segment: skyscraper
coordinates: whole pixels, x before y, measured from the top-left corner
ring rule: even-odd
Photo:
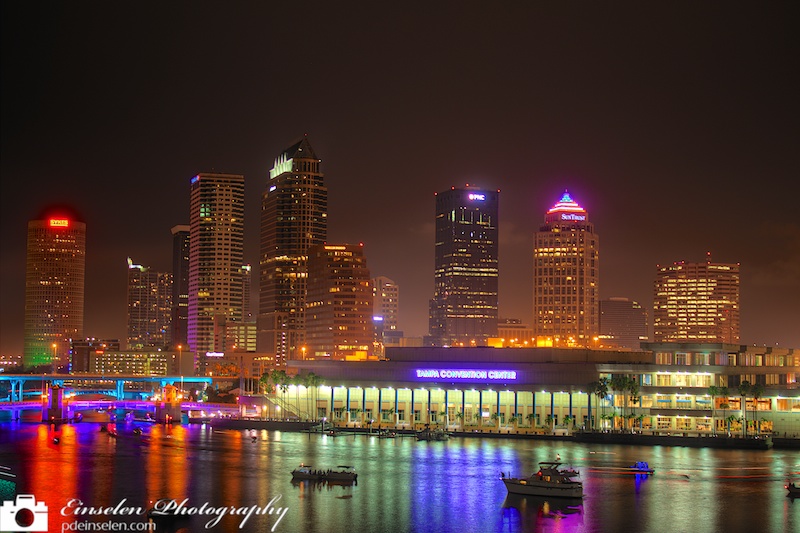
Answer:
[[[310,246],[324,243],[327,237],[327,192],[320,169],[320,162],[307,138],[304,137],[280,154],[276,159],[262,197],[261,238],[258,331],[258,351],[275,354],[276,364],[281,365],[287,360],[301,357],[300,348],[304,342],[308,250]]]
[[[657,266],[654,300],[654,342],[740,343],[739,264],[727,264],[713,263],[709,260],[705,263],[693,263],[677,262],[667,266]]]
[[[202,375],[206,373],[206,353],[224,351],[226,321],[240,321],[242,312],[242,290],[241,267],[243,262],[244,212],[244,176],[231,174],[201,173],[190,179],[190,232],[189,247],[188,340],[189,348],[198,355],[197,368]]]
[[[150,268],[135,264],[128,257],[127,312],[127,350],[156,349],[165,349],[170,345],[171,337],[172,290],[173,281],[171,273],[152,271]]]
[[[369,273],[362,245],[322,245],[311,246],[308,251],[308,274],[306,318],[306,343],[300,350],[306,358],[319,359],[327,358],[339,360],[365,360],[371,357],[374,338],[372,293]]]
[[[498,302],[498,207],[499,191],[490,191],[467,185],[463,188],[452,188],[436,195],[434,295],[430,303],[429,327],[432,343],[439,345],[485,345],[488,338],[497,336]]]
[[[69,363],[70,339],[82,338],[84,323],[84,294],[86,247],[86,224],[67,209],[54,209],[43,214],[39,219],[28,221],[25,299],[24,338],[23,363],[27,366],[46,365],[52,362],[60,367]]]
[[[399,304],[399,286],[392,280],[387,277],[381,276],[372,279],[373,297],[373,311],[375,318],[379,317],[383,331],[394,331],[398,329]]]
[[[544,223],[534,235],[533,300],[533,331],[537,343],[567,346],[591,346],[599,331],[599,237],[595,232],[586,210],[579,206],[566,191],[559,201],[546,213]]]
[[[189,276],[189,247],[190,225],[176,225],[171,230],[173,237],[172,269],[173,289],[172,293],[171,338],[173,347],[179,346],[188,348],[187,326],[188,322],[188,298]]]
[[[600,319],[599,323],[600,341],[603,346],[610,347],[625,348],[633,350],[641,349],[640,343],[649,341],[647,311],[637,302],[621,297],[614,297],[607,299],[600,300]]]

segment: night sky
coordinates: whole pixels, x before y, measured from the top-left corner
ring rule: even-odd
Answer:
[[[371,274],[392,277],[401,287],[400,327],[410,336],[427,333],[427,302],[433,293],[434,193],[467,183],[500,190],[500,316],[531,320],[532,235],[565,189],[587,210],[600,237],[601,297],[630,297],[651,309],[656,265],[684,261],[741,262],[741,343],[800,348],[800,226],[796,197],[800,188],[800,20],[795,2],[546,3],[498,2],[63,2],[50,4],[2,1],[2,88],[0,352],[22,353],[26,226],[50,203],[71,204],[87,222],[86,336],[125,339],[127,258],[157,270],[171,270],[171,226],[188,222],[189,179],[198,172],[244,173],[247,187],[246,259],[257,268],[260,198],[275,156],[305,133],[321,160],[329,195],[329,243],[364,243]]]

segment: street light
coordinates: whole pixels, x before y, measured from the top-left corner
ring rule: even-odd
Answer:
[[[57,359],[57,344],[53,342],[51,346],[53,350],[53,357],[52,361],[55,366]]]

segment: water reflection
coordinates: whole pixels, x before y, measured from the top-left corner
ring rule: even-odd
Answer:
[[[563,498],[548,498],[544,497],[508,494],[502,505],[503,523],[507,522],[514,525],[513,531],[526,531],[547,532],[551,531],[568,532],[574,532],[583,530],[583,499]]]
[[[258,431],[254,442],[252,431],[215,430],[207,426],[170,426],[123,422],[109,426],[86,422],[72,426],[50,426],[39,424],[0,423],[0,463],[15,470],[20,493],[32,493],[50,505],[51,531],[72,520],[57,513],[69,498],[78,498],[91,507],[114,506],[124,499],[127,505],[149,509],[158,498],[183,501],[192,506],[263,506],[274,498],[289,510],[275,533],[429,532],[613,531],[618,532],[663,531],[737,531],[758,513],[760,531],[800,531],[800,501],[786,497],[785,481],[800,477],[800,453],[772,449],[764,452],[656,447],[586,445],[567,442],[462,438],[436,442],[356,436],[327,437],[319,435]],[[530,475],[541,461],[553,460],[557,454],[580,471],[586,497],[580,502],[508,494],[498,474]],[[358,483],[292,482],[291,470],[303,461],[327,469],[344,463],[357,466]],[[241,530],[239,516],[227,516],[209,532],[271,530],[276,517],[264,514],[252,517]],[[205,531],[209,516],[194,516],[185,521],[164,521],[156,531]],[[651,477],[619,472],[619,468],[646,460],[657,472]],[[134,522],[147,517],[133,517],[121,521]]]

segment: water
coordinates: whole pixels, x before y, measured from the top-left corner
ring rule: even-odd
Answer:
[[[84,521],[123,523],[135,528],[147,520],[143,515],[62,516],[61,509],[75,497],[91,508],[122,506],[148,509],[160,498],[187,500],[186,508],[265,507],[272,500],[272,514],[251,515],[240,529],[244,516],[226,515],[208,528],[215,515],[192,516],[173,524],[158,523],[156,531],[200,532],[205,531],[348,532],[512,532],[533,531],[584,532],[800,532],[800,500],[789,499],[783,486],[788,478],[800,479],[800,453],[787,450],[750,451],[598,445],[530,440],[455,438],[445,442],[418,442],[412,438],[380,439],[363,435],[334,437],[296,433],[259,431],[254,443],[249,432],[195,425],[170,427],[132,423],[117,425],[118,439],[100,431],[101,424],[88,422],[56,428],[39,424],[2,422],[0,426],[0,462],[17,474],[18,493],[31,493],[48,505],[49,531],[62,531]],[[499,476],[501,471],[515,476],[533,473],[539,461],[554,460],[556,456],[580,470],[585,494],[582,503],[508,496]],[[341,464],[354,465],[359,474],[356,486],[291,481],[290,471],[301,463],[329,469]],[[628,465],[646,460],[657,472],[651,477],[609,473],[601,468]]]

